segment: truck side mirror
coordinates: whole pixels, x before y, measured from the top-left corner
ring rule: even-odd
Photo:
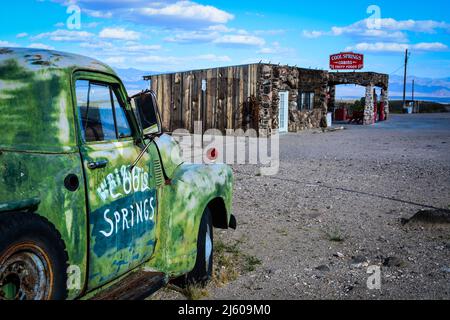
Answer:
[[[162,130],[160,117],[156,102],[155,94],[151,90],[146,90],[130,98],[130,101],[140,127],[143,132],[144,136],[157,135],[162,133]]]

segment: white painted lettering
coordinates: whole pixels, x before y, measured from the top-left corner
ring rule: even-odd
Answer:
[[[104,213],[104,220],[108,223],[110,227],[110,231],[109,232],[101,231],[99,232],[102,234],[106,237],[110,237],[113,234],[114,230],[114,225],[112,220],[107,216],[110,211],[108,208]]]

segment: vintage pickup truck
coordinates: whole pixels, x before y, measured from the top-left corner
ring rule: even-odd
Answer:
[[[175,278],[181,286],[191,283],[205,284],[212,275],[213,253],[213,228],[236,228],[236,220],[231,213],[233,177],[232,170],[223,164],[199,165],[183,163],[178,145],[171,136],[161,132],[161,121],[153,91],[144,91],[130,99],[121,81],[112,69],[103,63],[83,56],[53,51],[12,48],[0,48],[0,299],[48,300],[53,299],[143,299]]]

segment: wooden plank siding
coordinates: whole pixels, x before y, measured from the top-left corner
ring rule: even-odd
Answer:
[[[255,119],[249,120],[253,116],[246,113],[252,112],[246,105],[251,97],[258,99],[257,94],[258,90],[257,83],[259,77],[258,72],[258,64],[225,67],[168,74],[154,75],[148,77],[151,82],[151,88],[157,95],[157,100],[162,118],[163,128],[166,132],[172,132],[177,129],[184,129],[194,132],[195,122],[203,120],[203,130],[212,129],[217,129],[224,132],[228,129],[249,129],[249,123],[255,123]],[[207,80],[207,88],[206,93],[202,95],[202,80]]]

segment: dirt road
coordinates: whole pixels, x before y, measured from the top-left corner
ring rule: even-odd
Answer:
[[[448,212],[439,209],[450,210],[450,114],[392,116],[389,122],[366,127],[348,125],[347,130],[327,133],[317,131],[286,135],[281,138],[281,167],[278,175],[271,177],[258,176],[254,167],[235,167],[236,178],[234,212],[240,225],[236,232],[216,232],[219,243],[236,243],[237,253],[245,255],[245,259],[236,259],[235,263],[247,263],[240,276],[223,287],[211,286],[206,294],[212,299],[450,299],[450,228]],[[368,288],[369,270],[378,274],[380,282],[371,276],[371,287],[381,286],[381,290]],[[421,210],[426,210],[410,221]]]

